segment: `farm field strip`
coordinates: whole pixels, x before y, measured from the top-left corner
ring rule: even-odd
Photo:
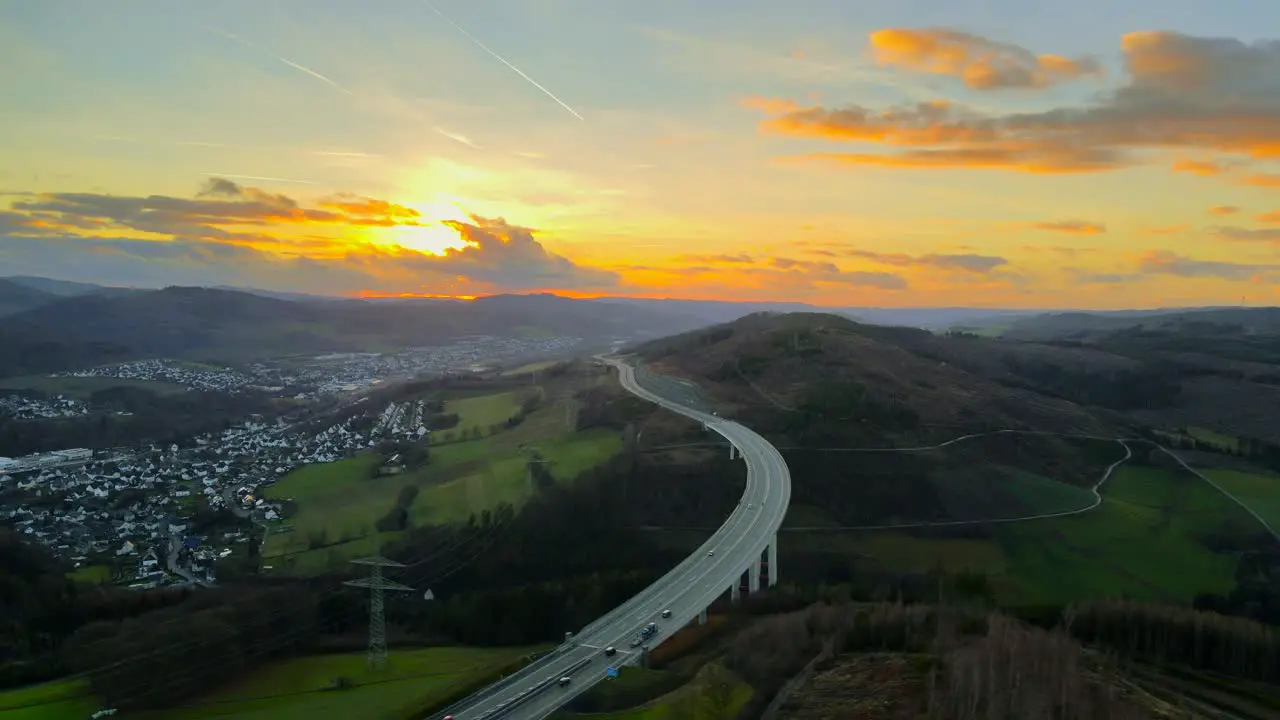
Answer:
[[[372,550],[372,529],[392,508],[404,487],[416,487],[417,493],[407,508],[412,523],[418,526],[467,521],[469,517],[508,503],[518,509],[537,491],[528,474],[528,464],[538,457],[555,482],[568,482],[621,451],[621,439],[615,432],[599,429],[576,431],[568,424],[565,405],[544,402],[519,423],[510,427],[506,421],[521,412],[521,395],[527,397],[528,389],[507,390],[482,394],[470,394],[445,400],[444,412],[458,414],[458,425],[439,434],[450,440],[427,443],[429,458],[425,465],[396,474],[379,475],[375,472],[381,456],[372,452],[330,463],[299,467],[266,491],[272,497],[294,501],[298,510],[267,537],[262,557],[278,565],[283,559],[286,573],[309,572]],[[411,400],[401,404],[416,417],[421,404]],[[476,433],[471,439],[451,440],[462,432]],[[546,387],[536,389],[545,400]],[[573,387],[584,385],[575,379]]]

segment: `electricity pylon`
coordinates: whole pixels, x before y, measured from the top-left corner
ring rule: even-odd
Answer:
[[[354,559],[351,564],[370,566],[371,572],[370,577],[358,580],[346,581],[344,585],[370,589],[370,618],[367,662],[370,670],[378,670],[386,666],[387,660],[387,650],[383,591],[414,591],[411,587],[385,580],[383,574],[383,567],[405,567],[405,565],[380,556],[380,544],[375,533],[375,554],[370,557]]]

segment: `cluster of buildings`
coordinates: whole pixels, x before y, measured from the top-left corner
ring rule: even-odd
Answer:
[[[295,468],[308,464],[332,462],[376,446],[385,439],[416,441],[428,435],[429,414],[423,401],[364,407],[359,416],[315,430],[314,422],[292,425],[255,418],[221,432],[196,437],[184,447],[147,445],[97,453],[83,448],[9,459],[0,457],[0,523],[9,524],[30,541],[40,544],[76,568],[110,566],[112,581],[133,588],[216,583],[218,561],[248,551],[248,543],[261,542],[264,532],[289,531],[282,498],[261,492]],[[439,347],[419,348],[393,354],[356,353],[322,356],[300,364],[296,361],[253,365],[241,371],[163,360],[140,361],[69,373],[78,377],[109,377],[167,382],[198,390],[234,393],[249,388],[270,391],[305,388],[299,399],[340,399],[340,407],[368,401],[359,391],[387,380],[452,373],[568,350],[581,342],[580,338],[519,339],[479,336]],[[50,407],[81,408],[72,401],[46,401]]]
[[[0,522],[11,524],[30,541],[38,543],[74,566],[111,565],[116,581],[136,589],[172,584],[214,584],[217,561],[241,551],[260,534],[250,523],[274,529],[281,520],[281,498],[263,498],[261,490],[300,465],[337,461],[386,439],[415,440],[427,435],[424,403],[406,402],[368,411],[378,419],[364,432],[356,428],[365,424],[349,419],[310,434],[279,423],[247,422],[221,432],[197,437],[192,448],[144,446],[125,456],[98,454],[83,449],[41,454],[7,461],[0,469],[0,491],[16,489],[24,492],[4,494],[15,499],[11,506],[0,506]],[[227,509],[237,520],[196,533],[189,521],[200,506],[213,510]]]
[[[76,417],[89,414],[88,406],[80,401],[60,395],[49,398],[35,398],[16,395],[0,396],[0,417],[8,416],[20,420],[32,420]]]
[[[56,374],[51,377],[103,377],[173,383],[192,390],[220,392],[236,392],[254,382],[253,378],[232,369],[186,363],[164,359],[151,359]]]
[[[266,386],[315,388],[296,394],[297,400],[329,395],[356,393],[389,380],[477,370],[519,357],[538,356],[565,352],[580,344],[583,339],[576,337],[555,337],[543,339],[526,339],[489,336],[475,336],[445,345],[415,348],[393,353],[336,353],[316,357],[305,363],[292,363],[286,366],[263,363],[249,366],[256,382]]]

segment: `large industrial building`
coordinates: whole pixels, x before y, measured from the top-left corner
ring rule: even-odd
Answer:
[[[85,448],[76,448],[29,455],[14,459],[0,458],[0,471],[7,473],[17,473],[86,463],[93,459],[93,451]]]

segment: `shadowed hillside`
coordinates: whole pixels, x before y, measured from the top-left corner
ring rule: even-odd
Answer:
[[[962,341],[938,337],[921,330],[863,325],[833,315],[795,314],[787,315],[754,315],[736,322],[644,344],[636,352],[655,369],[696,380],[717,404],[753,427],[795,444],[926,444],[955,437],[958,430],[976,432],[1008,428],[1113,435],[1113,425],[1076,404],[996,382],[953,361],[963,354]]]

